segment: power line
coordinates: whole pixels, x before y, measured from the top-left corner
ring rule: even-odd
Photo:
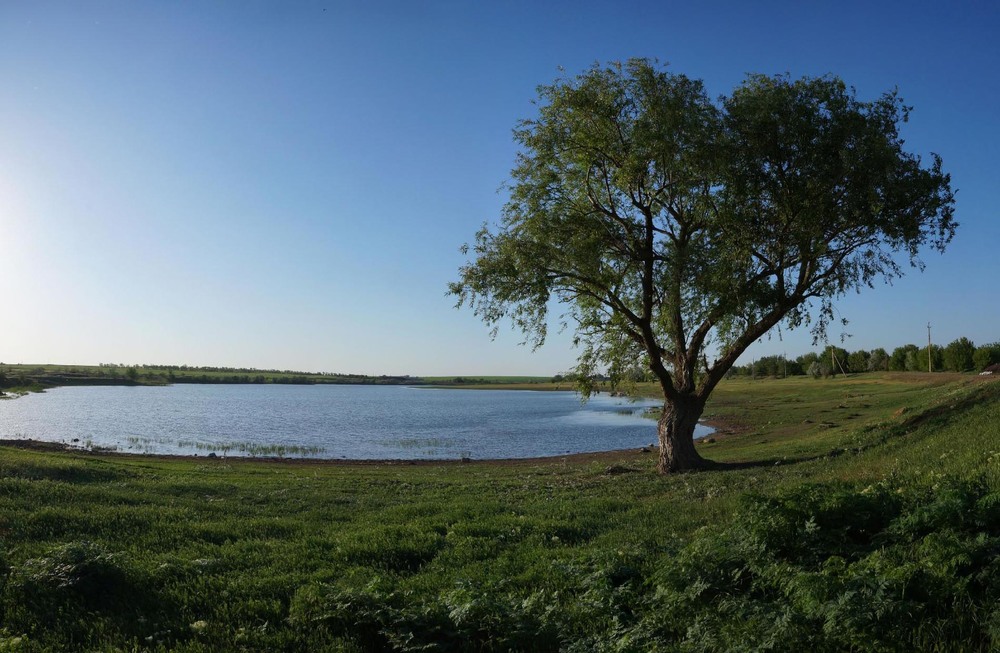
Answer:
[[[932,355],[931,332],[931,324],[929,321],[927,325],[928,337],[928,346],[927,350],[928,354],[928,373],[932,372]]]

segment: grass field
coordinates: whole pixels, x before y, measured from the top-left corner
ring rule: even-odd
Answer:
[[[653,473],[655,453],[622,452],[500,464],[338,464],[164,459],[0,448],[0,650],[340,650],[627,651],[670,650],[996,650],[1000,638],[1000,384],[966,376],[899,374],[820,381],[805,379],[724,382],[707,410],[725,431],[700,447],[706,457],[738,464],[727,470],[662,477]]]

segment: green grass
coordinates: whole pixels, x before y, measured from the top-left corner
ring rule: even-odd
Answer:
[[[171,459],[0,449],[0,650],[624,650],[992,650],[1000,641],[1000,384],[962,376],[863,375],[834,381],[801,379],[725,382],[707,411],[733,432],[701,447],[706,457],[743,464],[730,470],[658,477],[652,454],[629,452],[505,464],[298,464]]]

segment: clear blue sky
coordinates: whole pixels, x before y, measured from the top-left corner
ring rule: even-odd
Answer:
[[[389,374],[550,374],[571,368],[575,357],[566,333],[533,354],[512,331],[494,341],[469,311],[456,311],[445,290],[463,259],[458,250],[482,223],[497,218],[515,149],[510,133],[517,120],[532,116],[536,86],[603,61],[640,56],[668,61],[674,70],[704,80],[712,95],[727,93],[749,72],[841,76],[867,99],[896,86],[914,110],[904,133],[911,151],[940,153],[957,189],[959,233],[946,255],[928,254],[926,272],[839,302],[839,312],[850,320],[848,349],[925,342],[928,320],[939,344],[964,335],[979,343],[1000,340],[1000,305],[997,300],[1000,178],[1000,10],[993,2],[368,2],[4,2],[0,8],[0,245],[3,249],[3,309],[0,315],[0,360],[9,363],[160,362]],[[762,341],[747,354],[802,353],[812,348],[807,332]]]

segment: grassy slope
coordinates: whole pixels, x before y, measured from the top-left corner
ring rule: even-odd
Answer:
[[[722,385],[708,412],[738,428],[701,449],[713,459],[754,463],[732,470],[662,478],[653,475],[653,457],[639,452],[516,464],[336,465],[151,459],[0,449],[0,561],[7,569],[0,591],[2,636],[25,650],[70,647],[208,649],[414,649],[425,643],[451,649],[668,649],[716,650],[774,648],[989,649],[1000,617],[992,612],[1000,585],[988,561],[998,551],[995,524],[972,509],[1000,491],[1000,385],[970,377],[866,375],[837,381],[735,381]],[[926,526],[916,518],[956,492],[968,498],[940,524]],[[920,605],[911,602],[921,573],[937,584]],[[945,580],[974,573],[977,579],[954,589]],[[809,542],[793,552],[789,542]]]

